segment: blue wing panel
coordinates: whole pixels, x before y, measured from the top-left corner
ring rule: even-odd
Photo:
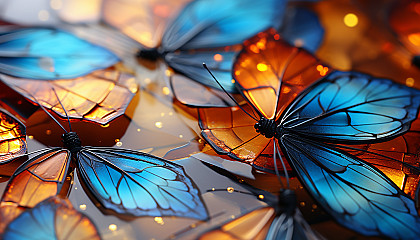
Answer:
[[[414,202],[409,198],[389,179],[379,171],[361,160],[342,151],[335,149],[330,146],[303,139],[286,133],[281,139],[282,147],[301,180],[311,194],[327,212],[343,225],[365,235],[377,235],[384,236],[394,239],[413,239],[420,235],[420,219],[415,208]]]
[[[234,51],[218,51],[208,51],[190,52],[184,51],[172,53],[169,53],[164,57],[169,66],[186,76],[207,86],[219,89],[220,87],[203,66],[203,62],[206,63],[208,68],[210,69],[217,79],[227,91],[233,93],[237,91],[233,82],[232,81],[232,76],[231,71],[236,52]]]
[[[4,233],[3,239],[15,239],[17,240],[24,239],[55,240],[56,238],[54,223],[55,223],[55,212],[56,208],[55,204],[48,204],[48,200],[40,203],[34,208],[24,212],[17,218],[9,224]]]
[[[252,0],[232,0],[228,1],[222,0],[197,0],[188,4],[173,22],[167,28],[162,40],[162,46],[165,51],[173,51],[178,49],[185,50],[205,48],[221,47],[238,44],[259,32],[271,27],[278,27],[281,23],[286,1],[282,0],[268,0],[256,2]]]
[[[39,79],[56,79],[75,78],[89,73],[95,70],[109,67],[119,61],[115,55],[102,47],[94,45],[75,36],[69,33],[54,29],[42,28],[24,28],[0,33],[0,72],[17,77]]]
[[[299,7],[289,8],[288,11],[287,18],[283,27],[281,31],[281,36],[287,41],[291,44],[302,47],[311,52],[315,52],[321,44],[324,36],[324,29],[321,24],[319,20],[317,15],[313,12],[304,8]]]
[[[290,105],[281,118],[280,123],[285,130],[316,138],[320,138],[330,141],[335,141],[339,140],[349,142],[376,141],[394,137],[407,131],[410,127],[411,122],[417,118],[420,102],[420,91],[398,84],[386,79],[374,78],[368,75],[354,72],[334,72],[305,91]]]
[[[182,167],[171,162],[149,155],[134,151],[109,148],[96,148],[88,147],[77,153],[78,165],[78,169],[81,177],[92,193],[105,208],[115,210],[117,213],[135,216],[168,216],[189,217],[203,220],[207,218],[207,212],[199,195],[198,190],[192,181],[185,173]]]

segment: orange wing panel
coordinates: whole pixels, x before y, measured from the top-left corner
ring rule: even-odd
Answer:
[[[0,171],[0,175],[5,175],[10,176],[19,165],[17,164],[22,162],[14,158],[26,153],[27,149],[26,136],[26,129],[24,125],[17,119],[4,110],[0,108]]]
[[[61,190],[61,188],[65,180],[70,161],[70,151],[63,149],[58,150],[51,150],[45,153],[43,153],[29,160],[17,170],[11,178],[5,190],[0,203],[0,233],[4,228],[5,226],[25,209],[34,207],[35,205],[49,197],[57,195]]]
[[[273,28],[258,34],[244,43],[244,48],[239,55],[233,67],[233,76],[242,93],[255,108],[267,119],[272,119],[279,115],[282,109],[288,105],[293,99],[297,95],[308,86],[327,74],[331,70],[318,61],[314,56],[302,49],[291,46],[282,40]],[[276,107],[278,104],[281,108],[276,112]]]
[[[105,124],[123,114],[129,103],[137,91],[138,87],[133,76],[120,72],[113,67],[103,70],[98,70],[88,75],[74,79],[51,80],[53,81],[41,80],[23,79],[2,75],[2,80],[8,85],[27,98],[35,102],[34,98],[45,107],[52,110],[62,117],[66,118],[64,111],[57,98],[58,97],[71,118],[82,119],[99,123]]]

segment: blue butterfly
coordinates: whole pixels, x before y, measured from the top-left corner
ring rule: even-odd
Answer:
[[[115,64],[119,61],[118,57],[106,49],[83,40],[71,34],[57,29],[43,28],[30,28],[2,27],[0,30],[0,73],[22,78],[41,79],[49,80],[74,78],[85,75],[95,70],[104,69]]]
[[[42,240],[53,239],[93,239],[100,240],[99,232],[91,220],[85,215],[75,210],[68,200],[63,200],[56,197],[51,197],[39,203],[35,207],[24,212],[6,227],[1,239],[37,239]]]
[[[220,79],[223,86],[228,92],[237,92],[231,78],[231,70],[235,57],[241,48],[239,44],[259,32],[271,27],[278,28],[282,25],[299,26],[306,23],[302,19],[314,19],[314,13],[296,8],[297,15],[304,17],[298,19],[294,18],[283,20],[286,4],[286,0],[268,0],[257,3],[251,0],[234,0],[230,1],[218,0],[198,0],[192,1],[180,8],[180,3],[173,1],[159,1],[151,5],[147,5],[142,1],[120,1],[104,1],[104,18],[107,23],[118,28],[123,32],[143,45],[138,53],[138,57],[154,60],[158,58],[164,59],[166,63],[178,73],[211,88],[220,89],[202,68],[201,63],[206,62],[215,75]],[[310,28],[310,34],[299,33],[300,42],[311,49],[316,49],[323,36],[323,29],[318,23]],[[175,94],[181,101],[191,105],[197,104],[188,101],[179,92],[185,87],[176,79],[171,82]],[[168,20],[170,13],[177,11],[173,9],[179,9],[179,13],[172,19]],[[292,31],[288,30],[291,41],[296,40],[297,36]],[[163,27],[159,21],[169,22]],[[159,37],[159,29],[164,29]],[[150,24],[150,29],[144,25]]]
[[[261,36],[268,43],[256,53],[248,49],[260,38],[251,39],[247,46],[239,56],[233,70],[238,87],[250,104],[246,106],[237,106],[247,112],[231,111],[231,120],[218,127],[219,120],[211,115],[214,110],[219,113],[226,110],[200,109],[200,124],[204,138],[211,144],[218,153],[227,154],[241,160],[253,161],[264,169],[264,161],[273,162],[273,150],[277,153],[276,158],[286,157],[301,181],[320,206],[342,225],[365,235],[378,235],[393,238],[416,238],[420,233],[420,220],[413,201],[392,181],[382,172],[342,146],[362,144],[373,144],[387,141],[406,133],[414,121],[418,118],[420,103],[420,91],[398,84],[386,79],[375,78],[365,74],[353,72],[332,72],[303,50],[289,46],[269,33]],[[281,58],[272,52],[283,54],[287,57]],[[259,67],[255,63],[264,64],[268,69]],[[247,60],[253,64],[242,64]],[[394,162],[402,162],[396,158]],[[416,167],[411,168],[418,171]]]
[[[195,218],[202,220],[207,219],[207,211],[202,201],[198,190],[194,183],[186,174],[182,166],[172,162],[141,152],[125,149],[120,149],[105,147],[90,147],[82,146],[79,138],[75,132],[71,132],[71,127],[69,121],[70,131],[68,132],[50,115],[53,120],[62,127],[65,132],[62,137],[65,148],[52,148],[41,150],[18,168],[11,178],[1,200],[5,205],[31,208],[41,201],[48,197],[57,195],[66,191],[64,185],[71,161],[73,158],[79,176],[83,185],[89,192],[104,208],[126,216],[171,216]],[[0,208],[0,215],[3,223],[11,220],[6,209]],[[41,106],[48,115],[49,113]]]

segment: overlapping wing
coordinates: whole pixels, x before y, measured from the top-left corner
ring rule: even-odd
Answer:
[[[296,171],[302,183],[323,208],[341,224],[365,235],[378,235],[396,239],[415,239],[420,233],[420,219],[415,208],[414,202],[407,196],[388,178],[378,170],[365,162],[343,151],[319,142],[304,139],[295,135],[286,134],[281,137],[282,147],[290,162]]]
[[[144,47],[151,48],[157,47],[160,43],[164,31],[166,26],[175,16],[186,3],[191,0],[173,0],[169,1],[161,0],[105,0],[103,3],[103,17],[106,22],[119,29],[125,34],[142,44]]]
[[[38,102],[48,109],[52,110],[65,119],[66,115],[58,99],[61,101],[70,118],[83,119],[103,124],[105,124],[124,113],[128,105],[139,88],[133,76],[123,73],[113,67],[103,70],[98,70],[85,76],[73,79],[47,80],[24,79],[12,77],[5,75],[0,75],[2,81],[27,98],[33,101]]]
[[[100,148],[86,147],[77,153],[78,170],[80,176],[90,191],[101,204],[107,209],[113,210],[120,214],[135,216],[166,216],[189,217],[203,220],[207,218],[207,211],[200,197],[199,192],[194,183],[186,174],[181,166],[154,156],[130,150],[126,150],[111,148]]]
[[[0,231],[1,233],[5,226],[25,209],[33,207],[45,199],[59,194],[65,181],[70,161],[70,151],[63,149],[51,149],[31,158],[17,169],[16,171],[10,179],[1,199],[0,208]]]
[[[244,48],[237,58],[232,70],[234,78],[239,87],[240,91],[261,115],[268,119],[273,119],[302,91],[311,84],[328,73],[329,68],[324,66],[314,57],[309,53],[302,49],[294,47],[283,41],[275,30],[270,29],[266,31],[258,34],[244,43]]]
[[[8,175],[12,174],[17,167],[15,164],[11,164],[10,160],[21,155],[26,153],[27,149],[26,136],[26,129],[24,125],[17,119],[11,115],[4,109],[0,108],[0,162],[1,166],[0,175]]]
[[[45,79],[62,79],[75,78],[89,73],[95,70],[106,68],[113,65],[119,61],[115,55],[102,47],[94,45],[71,34],[57,29],[39,28],[18,28],[14,30],[0,32],[0,72],[9,75],[22,78]]]
[[[321,81],[309,88],[290,105],[282,117],[280,123],[285,130],[306,136],[331,141],[341,141],[357,143],[381,141],[395,137],[408,131],[412,122],[417,118],[420,104],[420,91],[398,84],[386,79],[380,79],[356,72],[334,72]]]
[[[100,238],[98,230],[91,220],[85,215],[74,209],[69,201],[55,197],[51,197],[38,204],[33,208],[28,210],[23,213],[7,226],[3,235],[3,239],[26,239],[53,240],[78,239],[83,240],[94,239],[99,240]]]
[[[286,16],[285,22],[280,32],[282,37],[292,45],[301,47],[311,52],[315,52],[321,44],[324,36],[324,29],[321,24],[319,20],[317,15],[313,12],[305,8],[299,7],[290,7]]]

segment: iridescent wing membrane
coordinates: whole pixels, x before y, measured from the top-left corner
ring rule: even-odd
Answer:
[[[374,158],[385,159],[385,154],[380,157],[374,147],[382,142],[390,141],[408,133],[413,122],[418,118],[420,101],[420,91],[397,84],[389,80],[375,78],[365,74],[350,72],[332,72],[304,51],[287,45],[274,33],[266,32],[250,40],[239,56],[232,72],[242,94],[249,101],[249,106],[242,107],[251,115],[240,113],[234,121],[224,121],[212,113],[213,109],[199,109],[203,137],[220,153],[238,156],[245,154],[246,158],[261,169],[272,170],[273,164],[260,165],[259,156],[267,153],[268,144],[272,145],[270,151],[278,145],[282,149],[281,156],[285,157],[297,174],[303,184],[324,209],[343,225],[366,235],[379,235],[394,238],[413,238],[419,234],[420,219],[415,208],[414,202],[391,180],[383,173],[362,159]],[[268,123],[265,130],[256,132],[254,124]],[[241,112],[237,107],[222,109],[228,113]],[[402,164],[402,159],[390,157],[386,160]],[[266,145],[257,144],[256,139],[265,140]],[[418,167],[403,165],[418,172]],[[273,155],[263,160],[273,162]],[[360,152],[370,156],[358,157]],[[394,151],[404,151],[404,149],[394,149]],[[239,123],[235,127],[230,123]]]

